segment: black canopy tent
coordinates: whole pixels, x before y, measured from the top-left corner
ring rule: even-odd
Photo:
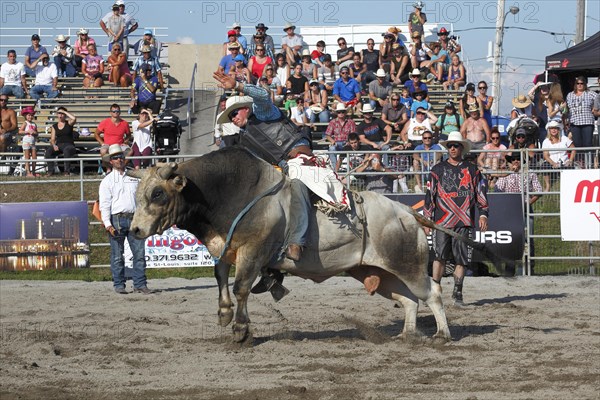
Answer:
[[[564,93],[567,93],[573,90],[573,85],[575,77],[579,76],[592,77],[600,76],[600,32],[598,32],[586,40],[574,46],[562,51],[546,57],[545,63],[547,74],[554,74],[558,76]]]

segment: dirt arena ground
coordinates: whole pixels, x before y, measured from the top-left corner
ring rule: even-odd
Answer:
[[[395,338],[403,327],[403,309],[380,297],[369,297],[359,283],[350,278],[335,278],[318,285],[298,278],[287,278],[285,284],[293,291],[278,304],[267,294],[252,296],[249,303],[254,338],[245,347],[231,343],[231,329],[216,326],[217,290],[213,279],[171,279],[150,281],[150,286],[164,290],[156,295],[130,294],[126,296],[114,294],[110,283],[18,281],[0,281],[0,399],[317,399],[598,399],[600,391],[600,280],[592,277],[537,277],[506,280],[499,278],[466,278],[464,308],[446,306],[453,341],[442,346],[427,339],[408,343]],[[435,321],[428,307],[420,306],[418,322],[420,330],[428,337],[435,333]],[[444,300],[448,305],[452,287],[450,278],[444,278]]]

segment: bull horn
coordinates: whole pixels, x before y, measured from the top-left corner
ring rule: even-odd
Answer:
[[[158,174],[162,179],[167,180],[170,178],[177,169],[177,163],[173,162],[172,163],[166,164],[159,167]]]
[[[139,180],[143,179],[147,172],[147,170],[144,170],[140,169],[136,170],[134,169],[135,170],[130,170],[126,173],[130,176],[134,178],[141,179]]]

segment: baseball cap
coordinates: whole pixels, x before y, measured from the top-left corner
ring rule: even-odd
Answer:
[[[33,34],[31,38],[31,40],[40,40],[40,36],[37,34]]]
[[[151,29],[147,29],[144,31],[144,35],[153,35],[153,31]]]

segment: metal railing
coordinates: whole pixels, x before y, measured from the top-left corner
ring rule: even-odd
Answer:
[[[192,140],[191,123],[191,116],[195,111],[195,88],[197,67],[197,63],[194,63],[192,74],[190,81],[189,91],[188,95],[187,112],[187,116],[186,114],[187,119],[188,139]]]

